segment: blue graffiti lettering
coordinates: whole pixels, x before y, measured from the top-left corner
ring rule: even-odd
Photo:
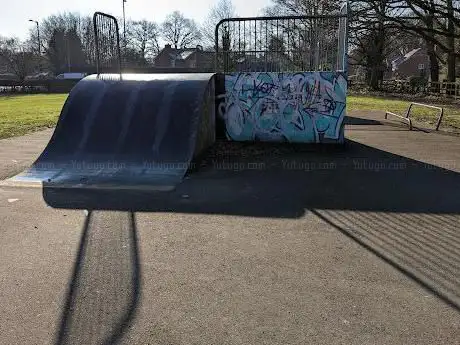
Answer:
[[[298,142],[318,142],[326,139],[330,141],[338,141],[343,139],[343,119],[345,115],[347,82],[344,75],[338,72],[306,72],[293,74],[283,73],[255,73],[229,74],[225,76],[226,92],[224,96],[224,104],[218,107],[220,115],[225,119],[229,138],[233,140],[244,141],[259,138],[266,140],[276,140]]]

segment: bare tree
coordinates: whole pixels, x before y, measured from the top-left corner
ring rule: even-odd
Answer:
[[[128,46],[139,54],[146,61],[152,61],[154,57],[158,54],[159,50],[159,29],[156,23],[145,20],[139,21],[129,21],[127,24],[127,34]]]
[[[40,22],[40,33],[41,39],[42,51],[46,51],[48,47],[47,44],[50,40],[56,30],[68,31],[69,30],[75,30],[78,36],[80,37],[84,36],[86,29],[87,22],[86,17],[82,17],[79,13],[64,12],[59,14],[51,15]],[[29,36],[32,41],[37,42],[37,32],[35,28],[31,28]]]
[[[179,11],[176,11],[171,14],[167,16],[166,20],[162,23],[161,33],[163,38],[177,49],[186,47],[191,45],[195,45],[202,36],[195,22],[192,20],[184,17]]]
[[[81,40],[86,60],[87,65],[95,65],[96,61],[95,41],[95,37],[93,25],[93,21],[91,17],[87,16],[82,19],[83,24],[83,30],[81,36]]]
[[[83,51],[85,55],[86,63],[90,65],[95,63],[94,40],[94,35],[92,22],[92,18],[89,16],[82,16],[78,13],[65,12],[65,13],[51,15],[40,22],[40,35],[41,51],[47,54],[49,49],[49,43],[52,39],[54,34],[56,31],[69,32],[71,31],[77,35],[82,43]],[[37,42],[38,40],[36,28],[31,28],[29,34],[29,42]]]
[[[203,38],[204,45],[207,47],[214,47],[215,43],[215,32],[216,26],[221,20],[231,18],[237,17],[234,5],[233,6],[232,0],[220,0],[210,11],[207,17],[202,26]]]
[[[69,72],[73,71],[76,72],[86,67],[86,59],[82,42],[75,29],[71,29],[66,31],[62,30],[55,30],[48,44],[48,48],[46,55],[55,74],[58,74],[66,71]]]
[[[352,53],[352,57],[351,61],[353,65],[363,66],[366,73],[366,83],[374,89],[377,89],[384,77],[385,71],[389,69],[388,57],[392,55],[393,51],[392,41],[396,38],[397,34],[384,19],[378,12],[386,13],[390,10],[389,5],[390,0],[355,0],[351,2],[351,16],[349,37],[350,41],[350,46]]]
[[[267,42],[274,43],[280,41],[276,44],[268,47],[271,55],[274,56],[272,48],[278,46],[281,41],[284,47],[284,51],[282,55],[278,53],[279,59],[288,64],[284,67],[293,69],[326,70],[331,70],[333,66],[336,62],[334,57],[337,53],[339,39],[338,34],[339,18],[325,18],[320,16],[331,15],[338,15],[343,4],[342,0],[272,0],[273,5],[264,9],[264,14],[271,17],[286,16],[304,16],[309,17],[304,19],[281,19],[267,22],[268,34],[256,36],[262,39],[262,44],[259,44],[260,47],[267,49]],[[263,27],[266,24],[261,23]]]
[[[460,7],[458,1],[450,0],[388,0],[392,11],[384,13],[375,9],[377,13],[387,21],[391,22],[396,28],[413,33],[421,37],[426,41],[428,53],[432,67],[436,70],[438,69],[438,60],[442,60],[435,48],[439,47],[447,56],[448,81],[455,81],[456,58],[460,57],[460,53],[456,48],[456,42],[460,37]],[[435,77],[432,71],[432,79],[437,80]]]
[[[18,39],[16,38],[6,38],[0,37],[0,60],[2,64],[6,65],[8,70],[15,74],[19,80],[23,81],[27,75],[34,71],[37,66],[37,57],[33,54],[32,49]]]
[[[339,11],[341,6],[343,2],[340,0],[272,0],[274,6],[269,7],[264,10],[265,13],[272,16],[278,15],[306,15],[310,16],[315,15],[326,15],[334,13]]]

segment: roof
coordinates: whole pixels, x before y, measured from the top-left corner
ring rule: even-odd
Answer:
[[[170,52],[169,54],[171,58],[184,60],[188,58],[192,54],[196,51],[196,48],[186,48],[182,49],[170,48]]]
[[[414,49],[403,56],[401,56],[391,62],[392,66],[392,70],[394,71],[403,63],[407,61],[413,57],[417,52],[421,51],[422,48],[418,48]]]
[[[155,64],[158,65],[164,64],[165,62],[158,59],[162,59],[161,56],[165,56],[176,63],[176,66],[180,66],[184,65],[188,63],[188,61],[192,61],[194,66],[200,68],[207,68],[214,63],[215,53],[214,51],[208,51],[204,50],[199,46],[191,48],[176,48],[166,45],[155,58]],[[167,64],[170,62],[166,62]]]
[[[411,51],[404,56],[404,59],[407,60],[409,59],[415,54],[421,50],[421,48],[416,48],[418,49],[415,49]]]

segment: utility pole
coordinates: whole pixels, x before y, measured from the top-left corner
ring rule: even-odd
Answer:
[[[29,22],[33,22],[36,23],[37,28],[38,42],[38,53],[40,57],[41,54],[41,47],[40,34],[39,25],[38,21],[37,21],[30,19],[29,18]]]

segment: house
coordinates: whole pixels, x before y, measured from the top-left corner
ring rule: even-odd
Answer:
[[[203,70],[208,70],[213,69],[215,53],[213,52],[203,50],[202,46],[198,46],[194,48],[173,48],[170,44],[166,44],[165,46],[154,59],[154,63],[155,67],[171,68],[189,68]]]
[[[415,76],[420,76],[422,75],[428,77],[430,74],[430,65],[429,58],[424,48],[418,48],[412,50],[405,55],[395,56],[394,55],[389,57],[384,60],[382,68],[383,68],[384,79],[406,79]],[[362,51],[355,49],[350,52],[348,56],[348,62],[349,66],[348,70],[350,78],[354,80],[364,80],[366,73],[366,69],[364,65],[362,65],[364,59]]]
[[[424,76],[428,77],[430,73],[430,63],[429,58],[424,48],[418,48],[414,49],[403,56],[401,56],[391,61],[392,77],[399,79],[404,79],[415,76]]]

